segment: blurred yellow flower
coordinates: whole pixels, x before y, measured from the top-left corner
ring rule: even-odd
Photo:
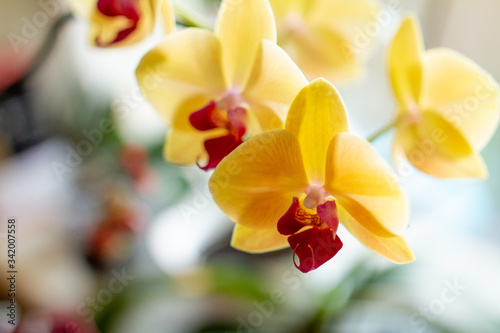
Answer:
[[[236,4],[230,0],[221,4],[214,33],[196,28],[190,28],[171,34],[160,44],[144,56],[136,71],[137,78],[143,94],[171,127],[165,147],[165,156],[170,163],[189,164],[203,160],[205,164],[202,168],[206,170],[216,167],[219,161],[247,138],[265,129],[281,128],[289,106],[298,91],[307,84],[307,80],[286,53],[275,44],[276,30],[272,10],[267,0],[242,0]]]
[[[487,177],[487,169],[482,158],[478,153],[491,139],[498,125],[499,119],[499,90],[498,85],[489,74],[469,59],[449,49],[435,49],[424,51],[422,35],[416,18],[409,16],[404,19],[390,47],[389,60],[389,68],[392,85],[399,109],[394,147],[394,160],[400,171],[405,158],[418,169],[432,176],[444,178],[467,177]]]
[[[91,24],[90,33],[90,44],[102,47],[123,46],[137,43],[153,32],[155,25],[156,18],[161,14],[166,33],[172,32],[175,28],[175,22],[174,11],[170,0],[70,0],[70,4],[75,12],[81,14],[89,19]]]
[[[232,246],[245,252],[258,253],[285,248],[289,244],[300,261],[296,266],[302,273],[315,269],[334,256],[343,245],[336,233],[339,221],[368,248],[394,262],[405,263],[414,260],[411,249],[401,235],[408,225],[408,206],[406,198],[390,168],[375,152],[368,142],[349,133],[347,117],[343,103],[335,88],[324,79],[317,79],[301,90],[293,102],[287,117],[285,128],[270,130],[252,137],[236,149],[219,164],[209,182],[210,190],[216,203],[236,224],[233,232]]]
[[[309,79],[324,77],[333,82],[355,77],[361,72],[363,59],[370,50],[374,36],[368,36],[365,31],[370,23],[376,23],[378,7],[374,0],[270,0],[276,17],[278,32],[278,43],[291,57]]]

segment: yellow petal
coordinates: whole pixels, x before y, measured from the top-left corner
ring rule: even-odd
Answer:
[[[276,129],[264,132],[249,139],[222,160],[215,170],[209,182],[209,187],[215,202],[228,217],[237,223],[252,228],[276,228],[278,220],[291,206],[293,198],[301,195],[309,185],[305,172],[298,142],[293,134],[285,130]]]
[[[380,237],[370,232],[359,223],[350,215],[347,212],[341,205],[337,206],[340,221],[352,235],[356,237],[364,246],[381,256],[393,262],[400,264],[408,263],[415,260],[414,254],[406,241],[404,237],[400,236],[389,238]]]
[[[315,4],[306,19],[312,27],[324,27],[343,35],[349,46],[352,46],[354,52],[359,56],[366,54],[372,49],[378,38],[371,32],[373,28],[373,24],[380,24],[377,22],[379,10],[379,5],[377,1],[373,0],[352,0],[348,1],[342,0],[316,0]]]
[[[164,147],[164,156],[168,163],[179,165],[191,165],[198,161],[202,160],[208,156],[203,145],[206,140],[222,136],[226,134],[222,129],[215,129],[211,131],[202,132],[196,131],[185,131],[174,128],[172,128],[168,134],[166,140]]]
[[[168,33],[175,31],[176,22],[174,9],[171,0],[162,0],[164,1],[159,0],[161,1],[161,9],[160,7],[162,17],[163,19],[163,24],[165,32]]]
[[[390,76],[394,93],[397,100],[400,103],[402,112],[407,111],[413,107],[413,105],[418,104],[422,85],[422,65],[421,60],[423,49],[423,41],[419,25],[417,20],[414,16],[409,16],[404,19],[389,48],[389,66]]]
[[[276,227],[267,229],[256,229],[243,226],[244,225],[237,224],[233,231],[231,242],[231,246],[239,250],[251,253],[263,253],[282,249],[289,246],[287,239],[287,236],[283,236],[278,232]]]
[[[278,42],[290,56],[309,79],[320,77],[324,77],[332,81],[338,81],[356,76],[359,72],[361,67],[354,49],[349,41],[344,34],[337,30],[330,29],[324,26],[316,26],[314,27],[303,27],[303,31],[291,33],[280,34]]]
[[[228,83],[230,86],[243,87],[247,81],[258,49],[263,38],[275,42],[276,40],[276,28],[272,10],[267,0],[242,0],[238,1],[230,0],[224,0],[219,11],[215,30],[216,34],[221,40],[223,56],[224,73]]]
[[[376,153],[368,142],[349,133],[341,133],[333,139],[328,149],[328,153],[326,170],[325,189],[336,198],[349,214],[359,222],[364,228],[380,237],[392,237],[401,235],[408,225],[408,205],[405,195],[399,185],[396,177],[386,162]]]
[[[313,81],[301,90],[293,102],[286,120],[285,128],[296,135],[299,141],[302,154],[307,174],[311,182],[323,184],[325,176],[325,166],[328,147],[332,138],[339,133],[348,131],[348,123],[347,116],[343,102],[337,90],[327,81],[323,79],[318,79]]]
[[[253,66],[251,75],[247,84],[242,94],[244,98],[250,105],[254,104],[265,105],[269,109],[274,111],[281,119],[285,119],[286,114],[293,100],[301,89],[308,83],[306,79],[300,70],[283,50],[275,44],[267,40],[263,40]],[[276,128],[279,126],[269,127],[266,124],[261,124],[265,128]]]
[[[372,44],[377,39],[358,35],[366,29],[367,24],[376,21],[377,7],[373,0],[325,0],[305,1],[301,0],[289,1],[274,0],[270,2],[276,16],[278,32],[278,42],[302,70],[308,79],[313,79],[319,77],[324,77],[333,82],[353,77],[363,71],[359,59],[373,49]]]
[[[311,6],[316,1],[304,0],[269,0],[270,3],[277,21],[286,18],[289,14],[296,15],[305,15]]]
[[[431,109],[437,112],[444,118],[454,124],[476,151],[480,151],[489,142],[498,126],[500,116],[499,101],[499,90],[498,85],[489,74],[472,61],[456,52],[448,49],[436,49],[426,52],[423,59],[425,78],[421,104],[424,109]]]
[[[466,139],[454,125],[443,118],[437,113],[430,111],[423,111],[419,125],[413,124],[400,123],[397,128],[394,144],[394,156],[398,171],[402,169],[401,164],[403,162],[400,156],[403,152],[409,162],[421,171],[430,175],[441,178],[483,178],[487,177],[487,169],[480,155],[475,152]]]
[[[166,121],[170,124],[175,113],[189,98],[207,96],[213,99],[218,98],[225,90],[225,85],[222,73],[220,55],[220,44],[217,38],[210,32],[200,29],[186,29],[169,35],[157,46],[146,54],[141,61],[136,71],[136,76],[142,93]]]
[[[167,136],[164,148],[164,156],[167,161],[172,164],[183,165],[187,165],[195,163],[201,156],[204,156],[203,138],[200,133],[192,132],[188,132],[176,129],[171,129]]]
[[[259,125],[256,131],[251,131],[251,128],[247,129],[252,133],[259,133],[266,130],[273,129],[280,129],[284,128],[284,123],[286,115],[288,108],[280,103],[273,104],[269,102],[267,103],[251,102],[249,106],[250,115],[254,117],[257,121]]]
[[[316,0],[315,5],[309,16],[310,20],[322,21],[333,26],[340,28],[343,26],[348,25],[352,28],[356,26],[361,28],[365,28],[367,23],[377,19],[377,14],[379,6],[376,0],[351,0],[347,1],[343,0]]]

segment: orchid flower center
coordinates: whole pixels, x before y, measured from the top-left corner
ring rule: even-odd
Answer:
[[[225,129],[224,133],[217,137],[212,137],[204,141],[204,147],[208,156],[208,160],[205,166],[201,166],[198,160],[197,164],[201,169],[206,170],[215,168],[221,160],[243,142],[243,138],[247,131],[247,120],[248,116],[246,111],[244,101],[239,92],[233,89],[228,89],[217,102],[213,100],[202,108],[193,112],[189,117],[190,124],[197,130],[203,132],[218,129]]]
[[[305,207],[310,209],[314,209],[319,205],[324,203],[328,194],[321,185],[311,185],[309,191],[306,196],[303,203]]]
[[[316,269],[334,256],[342,248],[342,243],[336,233],[338,228],[339,222],[336,203],[334,199],[328,197],[328,194],[322,186],[311,185],[307,193],[302,196],[304,200],[294,197],[292,204],[288,210],[279,220],[277,226],[279,233],[289,236],[288,241],[294,252],[294,263],[297,268],[303,272],[307,272]],[[299,265],[295,261],[295,255],[299,260]]]
[[[217,107],[220,109],[226,110],[233,109],[240,107],[243,105],[244,101],[240,93],[240,92],[233,88],[226,90],[221,99],[217,102]]]
[[[405,115],[404,120],[409,124],[417,124],[421,121],[422,117],[421,110],[420,112],[420,108],[417,103],[413,103],[408,106],[408,113]]]
[[[132,32],[136,30],[141,15],[140,14],[138,0],[98,0],[97,5],[97,11],[105,17],[110,18],[108,23],[101,19],[101,36],[97,37],[96,44],[100,46],[108,46],[119,42],[127,38]],[[106,31],[107,26],[121,27],[121,30],[117,32],[113,39],[113,31]]]
[[[302,15],[298,13],[290,13],[284,20],[283,26],[285,31],[289,34],[292,35],[300,35],[304,34],[307,30],[307,26],[305,21]]]

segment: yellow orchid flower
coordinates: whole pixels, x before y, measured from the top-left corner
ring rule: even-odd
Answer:
[[[270,0],[276,17],[278,32],[278,43],[291,57],[309,79],[324,77],[333,82],[355,77],[362,71],[362,57],[371,49],[370,37],[365,32],[370,22],[375,23],[378,9],[377,1],[372,0]]]
[[[215,202],[229,218],[236,222],[232,238],[232,246],[240,250],[253,253],[267,252],[291,246],[300,263],[296,265],[299,270],[306,272],[317,268],[335,255],[343,245],[336,233],[339,221],[365,246],[382,256],[397,263],[406,263],[414,260],[412,252],[402,235],[408,224],[408,206],[406,198],[390,168],[375,152],[367,141],[349,133],[347,117],[343,103],[335,88],[325,79],[317,79],[302,89],[293,102],[286,120],[285,129],[274,129],[259,134],[249,139],[221,161],[208,183]]]
[[[231,0],[222,2],[218,15],[215,33],[196,28],[188,28],[167,36],[164,41],[144,56],[136,71],[138,82],[143,94],[171,127],[165,147],[166,158],[170,163],[183,164],[199,163],[202,158],[205,162],[204,170],[215,168],[219,161],[250,136],[265,129],[281,128],[288,108],[298,91],[307,84],[307,80],[286,53],[275,44],[276,30],[272,10],[267,0],[240,0],[237,5]]]
[[[161,13],[166,34],[175,30],[175,21],[174,12],[171,0],[71,0],[70,4],[75,12],[81,14],[85,17],[89,18],[91,23],[90,36],[90,40],[91,44],[101,47],[124,46],[133,44],[139,42],[147,36],[152,33],[155,25],[156,17]]]
[[[468,58],[452,50],[440,48],[424,51],[422,36],[418,22],[413,16],[408,16],[403,21],[390,47],[389,58],[389,69],[394,93],[399,107],[394,148],[394,160],[399,169],[403,168],[401,163],[405,158],[419,170],[433,176],[443,178],[470,177],[487,178],[487,169],[483,160],[479,153],[491,139],[498,125],[499,119],[499,90],[498,85],[489,74]]]

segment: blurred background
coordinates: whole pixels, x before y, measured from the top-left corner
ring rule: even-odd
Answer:
[[[4,311],[9,304],[7,272],[7,218],[17,219],[17,332],[120,333],[165,332],[500,332],[500,259],[500,131],[482,153],[491,173],[488,180],[437,180],[411,169],[400,177],[412,207],[411,225],[406,234],[418,260],[406,266],[393,265],[364,248],[344,229],[339,230],[344,246],[337,256],[315,271],[304,275],[293,266],[290,249],[262,255],[248,255],[229,247],[232,224],[213,203],[206,186],[209,175],[195,167],[181,168],[164,163],[161,150],[168,129],[140,94],[133,73],[142,55],[161,39],[161,32],[131,47],[102,50],[87,45],[87,20],[71,15],[63,0],[1,0],[0,5],[0,205],[0,285],[0,332],[14,332]],[[374,26],[378,46],[367,62],[366,76],[339,88],[349,111],[354,133],[366,137],[376,132],[390,121],[395,108],[385,69],[386,47],[405,12],[415,11],[421,21],[427,48],[446,46],[467,55],[500,80],[500,2],[493,0],[381,0],[381,14]],[[177,7],[212,24],[220,2],[215,0],[178,0]],[[375,148],[390,162],[392,132],[376,140]]]

